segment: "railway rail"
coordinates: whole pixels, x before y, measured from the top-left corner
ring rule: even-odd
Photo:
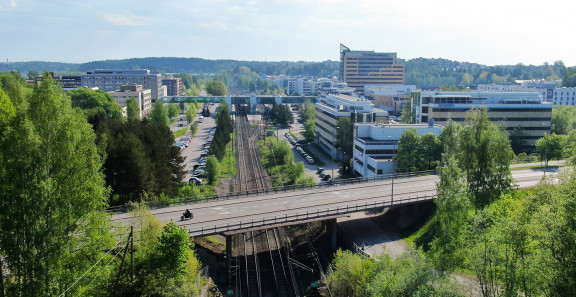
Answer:
[[[235,119],[235,128],[236,134],[235,149],[237,161],[236,193],[248,193],[258,191],[262,191],[271,187],[270,179],[263,167],[258,149],[257,141],[261,133],[260,129],[251,127],[246,113],[238,113]]]

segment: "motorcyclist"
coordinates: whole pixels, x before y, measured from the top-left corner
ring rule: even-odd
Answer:
[[[187,210],[184,212],[184,217],[188,218],[192,217],[192,214],[189,209],[185,209]]]

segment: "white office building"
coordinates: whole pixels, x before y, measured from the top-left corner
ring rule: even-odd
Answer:
[[[486,107],[488,116],[491,121],[502,125],[509,133],[513,146],[528,152],[532,151],[537,140],[541,138],[550,131],[553,106],[551,102],[546,102],[538,92],[460,92],[438,91],[413,91],[411,96],[418,123],[427,123],[431,120],[440,125],[446,126],[449,120],[465,125],[466,112],[473,108]]]
[[[416,124],[375,124],[357,123],[354,128],[353,170],[355,175],[365,177],[370,177],[385,174],[394,174],[395,168],[393,159],[397,152],[398,143],[404,131],[415,128],[419,135],[430,133],[437,135],[441,133],[443,127],[438,125]]]
[[[572,87],[573,88],[558,88],[554,89],[553,94],[553,101],[554,105],[567,105],[576,106],[576,88]]]
[[[350,118],[352,124],[357,123],[388,123],[388,112],[376,108],[373,103],[365,99],[344,95],[338,95],[330,94],[323,97],[319,97],[319,101],[316,105],[315,118],[316,116],[316,132],[317,136],[316,143],[328,152],[334,159],[339,160],[343,157],[341,151],[336,148],[336,141],[339,133],[338,120],[341,118]]]

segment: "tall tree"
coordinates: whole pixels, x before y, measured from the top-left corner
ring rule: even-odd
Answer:
[[[419,171],[421,165],[423,161],[421,152],[420,143],[420,138],[416,129],[412,128],[404,131],[399,141],[397,150],[397,154],[394,160],[396,168],[396,172],[402,173],[403,172],[412,172]]]
[[[460,144],[461,152],[459,163],[465,174],[468,185],[469,192],[474,201],[477,210],[482,208],[499,197],[501,193],[509,189],[512,181],[511,175],[509,167],[514,155],[512,151],[508,134],[504,129],[491,122],[487,115],[487,111],[484,107],[483,109],[472,109],[467,112],[466,125],[460,134]]]
[[[220,166],[217,158],[213,156],[209,156],[207,159],[206,166],[207,184],[213,185],[218,179],[219,171]]]
[[[566,155],[567,151],[567,145],[568,135],[558,135],[553,132],[551,136],[547,134],[543,137],[537,140],[536,145],[536,150],[539,155],[540,160],[560,160]]]
[[[85,283],[70,287],[85,271],[88,277],[94,277],[95,269],[88,272],[90,267],[96,263],[108,241],[105,216],[102,212],[108,194],[101,171],[102,159],[95,144],[96,137],[90,125],[81,111],[73,108],[69,99],[61,88],[57,87],[49,74],[45,73],[40,84],[29,97],[17,98],[12,104],[18,106],[15,113],[9,112],[6,134],[0,136],[0,231],[0,251],[11,274],[7,287],[8,296],[57,296],[69,288],[68,294],[75,295]]]
[[[123,204],[132,201],[140,201],[144,193],[149,194],[147,199],[157,199],[163,194],[169,197],[175,197],[184,177],[185,172],[182,164],[184,160],[180,153],[180,149],[174,145],[174,137],[169,128],[147,119],[123,122],[117,121],[109,121],[98,131],[98,135],[106,135],[107,144],[106,149],[107,158],[104,164],[107,184],[112,188],[113,195],[109,204]]]
[[[140,108],[135,98],[133,97],[132,97],[127,100],[126,105],[127,103],[127,120],[139,120],[140,118]]]
[[[340,117],[337,122],[337,136],[336,143],[337,151],[341,151],[343,155],[342,169],[344,175],[350,175],[352,172],[352,167],[350,161],[352,157],[353,153],[353,125],[351,119],[347,117]]]
[[[442,146],[439,139],[435,134],[431,133],[426,133],[419,137],[422,157],[425,166],[420,167],[423,170],[431,170],[436,168],[437,164],[441,158]]]
[[[178,106],[179,105],[173,104],[169,104],[168,107],[168,112],[169,118],[174,118],[178,116],[180,114],[181,110]]]
[[[463,127],[458,123],[456,123],[451,120],[449,120],[447,125],[442,131],[438,138],[442,146],[442,154],[448,154],[452,155],[457,156],[460,151],[460,134]]]
[[[226,85],[224,82],[216,80],[211,80],[213,81],[209,81],[206,85],[206,91],[213,96],[223,96],[227,94],[227,90]]]
[[[413,104],[413,100],[412,98],[408,100],[407,100],[404,105],[402,110],[400,120],[402,123],[411,124],[415,123],[415,116]]]
[[[557,134],[567,134],[571,131],[576,129],[576,106],[554,106],[552,113],[552,122],[551,120],[553,126],[551,130]]]
[[[87,88],[80,88],[72,90],[67,93],[70,97],[72,101],[72,106],[77,107],[88,111],[96,109],[100,109],[104,111],[106,117],[114,119],[122,119],[122,110],[119,104],[115,102],[114,98],[109,94],[101,90],[94,90]],[[89,118],[90,121],[90,115]]]
[[[158,101],[152,109],[150,119],[154,122],[160,125],[162,125],[168,127],[170,126],[170,121],[167,108],[164,105],[161,101]]]
[[[438,267],[443,270],[450,270],[456,268],[465,259],[461,253],[461,248],[464,244],[463,232],[468,220],[468,213],[469,201],[467,195],[467,187],[466,182],[462,173],[458,166],[456,157],[454,155],[446,154],[439,169],[440,181],[437,185],[437,197],[434,201],[437,207],[436,216],[439,227],[432,242],[431,247],[435,261]]]

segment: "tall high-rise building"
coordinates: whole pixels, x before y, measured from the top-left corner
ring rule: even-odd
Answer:
[[[340,44],[340,77],[341,81],[346,82],[349,87],[355,88],[357,92],[364,93],[364,85],[404,85],[404,65],[397,62],[397,53],[380,53],[372,51],[352,51],[344,45]]]

